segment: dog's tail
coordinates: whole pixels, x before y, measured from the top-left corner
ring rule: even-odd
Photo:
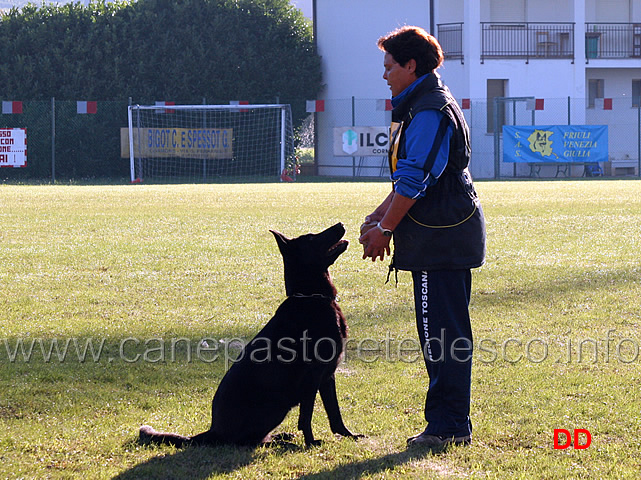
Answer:
[[[217,443],[213,437],[210,431],[207,431],[192,437],[188,437],[173,433],[159,432],[152,427],[147,425],[142,425],[139,430],[139,442],[142,444],[160,444],[171,445],[177,448],[193,445],[212,445]]]

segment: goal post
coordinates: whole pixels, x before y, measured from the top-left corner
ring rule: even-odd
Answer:
[[[149,179],[171,182],[192,182],[207,181],[222,177],[279,178],[288,163],[294,156],[294,139],[290,104],[248,104],[241,105],[131,105],[128,109],[128,135],[131,182],[138,182]]]

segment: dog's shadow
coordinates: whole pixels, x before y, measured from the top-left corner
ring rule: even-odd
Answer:
[[[282,455],[296,451],[306,450],[299,445],[287,442],[279,442],[274,444],[257,449],[248,447],[221,446],[211,447],[206,446],[190,447],[177,451],[172,454],[162,454],[159,450],[159,455],[154,457],[143,463],[137,465],[115,477],[114,480],[154,479],[177,479],[184,478],[185,472],[189,472],[189,479],[194,480],[204,480],[215,474],[229,474],[241,468],[250,464],[261,456],[260,450],[265,448]],[[299,480],[361,479],[364,475],[373,475],[432,455],[431,451],[418,447],[366,460],[342,464],[320,472],[305,474],[295,478]]]
[[[229,449],[225,447],[194,447],[180,450],[168,454],[158,451],[158,455],[142,463],[136,465],[115,477],[114,480],[164,479],[177,479],[184,478],[187,471],[191,480],[203,480],[208,478],[213,474],[223,474],[230,473],[252,462],[255,456],[255,449],[245,448],[239,448]]]
[[[165,453],[157,447],[148,447],[158,450],[158,455],[147,460],[114,477],[113,480],[155,479],[180,479],[185,478],[185,472],[189,472],[189,480],[203,480],[208,478],[213,474],[228,474],[250,464],[260,456],[261,449],[269,449],[274,452],[284,453],[303,450],[301,446],[285,441],[279,441],[259,448],[231,446],[201,446],[184,448],[169,454]],[[140,444],[136,441],[131,441],[124,445],[127,450]]]

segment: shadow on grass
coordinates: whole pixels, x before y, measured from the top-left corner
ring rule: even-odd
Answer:
[[[359,479],[364,476],[375,475],[408,463],[412,461],[434,456],[439,455],[426,448],[415,447],[404,451],[389,454],[381,457],[350,463],[342,464],[324,471],[311,474],[305,474],[297,477],[297,480],[333,480],[337,479],[346,480]]]
[[[255,457],[255,450],[250,448],[226,447],[191,447],[168,454],[158,451],[158,455],[116,476],[113,480],[156,479],[171,479],[188,478],[192,480],[203,480],[208,478],[213,474],[223,474],[232,472],[251,463]]]
[[[151,446],[149,448],[158,452],[158,456],[149,459],[116,476],[113,480],[156,479],[178,479],[203,480],[208,478],[213,474],[228,474],[248,465],[260,457],[260,449],[256,448],[223,445],[219,446],[205,446],[189,447],[167,454],[158,447]],[[299,445],[286,441],[277,441],[259,448],[267,448],[279,455],[303,449]],[[134,448],[139,444],[134,440],[124,445],[128,448]]]
[[[250,464],[260,456],[256,449],[227,446],[218,447],[195,447],[179,450],[171,454],[160,454],[145,462],[137,465],[113,478],[113,480],[158,479],[169,479],[188,478],[192,480],[204,480],[215,474],[228,474]],[[436,455],[428,449],[414,448],[408,450],[390,454],[380,457],[331,467],[324,471],[310,474],[304,474],[295,478],[302,480],[342,479],[341,480],[359,479],[366,475],[372,475],[393,469],[409,462]],[[283,454],[302,449],[294,445],[290,447],[284,446],[273,447],[277,453]]]
[[[524,302],[531,303],[539,301],[547,305],[550,299],[571,298],[581,298],[580,296],[599,298],[602,292],[617,291],[627,286],[635,286],[639,276],[639,266],[632,266],[628,268],[613,268],[609,269],[593,267],[587,267],[579,269],[573,269],[565,267],[550,267],[546,269],[538,268],[541,272],[538,278],[524,280],[518,279],[496,290],[477,290],[474,301],[480,305],[503,305]]]

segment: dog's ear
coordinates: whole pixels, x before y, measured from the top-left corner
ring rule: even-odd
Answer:
[[[282,234],[281,233],[274,230],[270,230],[270,231],[274,236],[281,251],[282,253],[287,246],[290,240],[290,239],[286,237]]]

